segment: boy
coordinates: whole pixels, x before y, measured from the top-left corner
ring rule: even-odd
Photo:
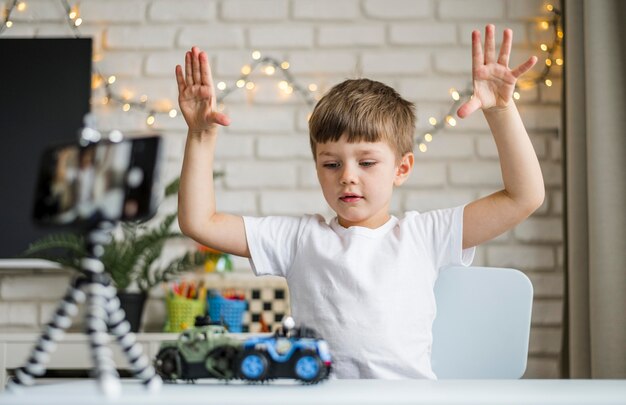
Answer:
[[[251,218],[216,212],[212,176],[214,151],[218,125],[229,125],[229,118],[215,110],[215,94],[206,54],[194,47],[185,57],[185,75],[180,65],[176,67],[180,107],[189,129],[182,171],[179,198],[179,221],[182,232],[201,243],[222,251],[249,258],[256,275],[271,274],[286,277],[289,286],[292,314],[296,321],[318,329],[333,351],[335,375],[339,378],[436,378],[430,365],[431,331],[435,311],[433,288],[439,269],[447,264],[471,264],[475,246],[491,239],[520,223],[541,205],[544,195],[542,176],[536,155],[511,97],[517,79],[537,62],[534,56],[514,70],[508,68],[512,31],[506,30],[497,61],[495,53],[494,26],[487,25],[484,56],[479,31],[472,32],[474,96],[457,111],[462,119],[481,107],[497,143],[505,189],[460,207],[423,213],[407,212],[402,220],[389,215],[389,206],[393,189],[405,182],[413,167],[414,106],[384,84],[365,79],[344,81],[333,88],[317,103],[309,123],[311,145],[319,181],[326,201],[337,215],[328,225],[321,216]]]

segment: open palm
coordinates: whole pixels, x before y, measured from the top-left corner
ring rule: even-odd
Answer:
[[[495,27],[487,24],[485,38],[485,51],[483,55],[479,31],[472,31],[472,59],[473,93],[472,98],[461,106],[456,113],[463,119],[479,109],[486,110],[492,108],[498,108],[507,106],[512,97],[517,79],[531,68],[536,63],[537,58],[533,56],[513,70],[508,67],[512,41],[512,32],[509,28],[504,31],[503,40],[497,60],[494,36]]]
[[[185,75],[180,65],[176,65],[176,76],[178,87],[179,95],[178,99],[181,112],[191,132],[214,131],[217,124],[222,125],[227,125],[231,122],[226,115],[216,111],[216,99],[210,67],[208,61],[208,57],[205,52],[201,52],[197,47],[193,47],[185,56]]]

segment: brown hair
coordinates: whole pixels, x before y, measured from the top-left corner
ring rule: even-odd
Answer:
[[[345,133],[348,142],[374,142],[385,141],[391,146],[398,158],[413,150],[414,142],[413,138],[415,126],[415,108],[414,104],[404,99],[392,88],[382,83],[367,79],[356,79],[345,81],[336,85],[320,99],[316,105],[309,121],[309,131],[311,148],[315,159],[317,143],[337,142]]]

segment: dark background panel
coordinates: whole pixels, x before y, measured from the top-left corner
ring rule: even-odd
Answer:
[[[51,231],[35,227],[31,218],[40,155],[47,145],[76,140],[85,114],[90,111],[92,42],[90,38],[75,39],[71,38],[19,39],[0,39],[0,188],[2,195],[0,199],[0,258],[10,258],[19,255],[33,241]]]

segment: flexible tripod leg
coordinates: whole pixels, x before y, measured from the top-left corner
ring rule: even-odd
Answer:
[[[128,361],[135,376],[143,380],[143,384],[151,391],[158,391],[162,385],[162,379],[155,371],[148,358],[143,352],[141,344],[137,342],[135,334],[130,331],[130,324],[127,320],[124,312],[120,307],[120,303],[116,293],[116,289],[112,286],[107,286],[107,304],[106,309],[108,313],[108,325],[110,333],[115,336],[123,351]]]
[[[97,259],[91,258],[84,258],[81,263],[83,268],[91,271],[87,287],[86,330],[90,344],[95,376],[98,380],[101,391],[108,397],[117,397],[121,392],[121,386],[114,362],[112,356],[112,352],[107,344],[109,340],[108,329],[108,314],[105,308],[108,300],[107,293],[107,288],[102,274],[103,266],[102,262]]]
[[[35,378],[44,374],[46,370],[46,365],[49,359],[49,355],[56,349],[56,342],[62,339],[65,331],[71,324],[71,317],[75,315],[78,311],[77,305],[85,301],[85,295],[81,289],[85,282],[85,277],[81,276],[74,279],[56,310],[50,322],[49,322],[40,336],[26,364],[22,367],[16,370],[15,374],[8,382],[7,389],[14,390],[19,386],[33,385]]]

